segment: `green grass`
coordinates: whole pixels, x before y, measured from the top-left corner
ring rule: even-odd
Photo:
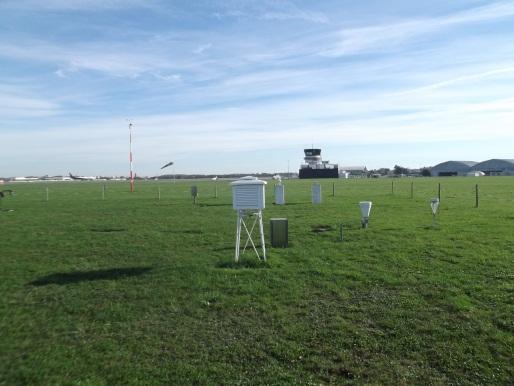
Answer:
[[[130,194],[126,183],[107,183],[106,199],[102,201],[101,182],[11,184],[17,195],[3,199],[2,206],[14,212],[0,211],[0,384],[20,385],[277,384],[512,384],[514,335],[514,178],[397,179],[336,181],[336,196],[332,197],[332,180],[322,181],[324,202],[316,207],[310,203],[310,181],[286,180],[286,207],[272,206],[272,184],[268,184],[265,229],[267,241],[269,217],[289,218],[290,249],[268,249],[268,263],[260,263],[249,250],[238,265],[233,262],[236,217],[228,183],[218,182],[219,197],[215,199],[213,182],[139,182],[135,193]],[[368,230],[360,229],[358,201],[374,201]],[[437,195],[437,183],[442,182],[441,213],[433,224],[428,200]],[[199,186],[200,198],[194,207],[188,189],[194,184]],[[480,208],[475,208],[474,183],[480,183]],[[311,228],[317,225],[329,225],[333,230],[316,233]],[[339,223],[344,225],[344,242],[339,242]],[[414,199],[410,198],[410,181],[414,181]],[[161,188],[161,201],[157,200],[157,188]],[[45,186],[49,186],[49,202],[46,198]]]

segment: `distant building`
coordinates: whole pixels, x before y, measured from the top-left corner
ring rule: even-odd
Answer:
[[[339,178],[338,168],[338,164],[330,164],[329,161],[323,161],[321,157],[321,149],[304,149],[305,158],[304,156],[305,163],[301,165],[299,172],[299,179],[316,178]]]
[[[480,171],[471,171],[467,173],[466,172],[466,176],[471,177],[478,177],[485,176],[485,173],[484,173]]]
[[[473,166],[470,171],[482,172],[486,175],[491,176],[510,176],[514,175],[514,159],[491,159],[474,165]]]
[[[471,169],[471,168],[478,163],[474,161],[448,161],[438,164],[431,168],[431,174],[433,177],[450,176],[465,176]]]
[[[339,174],[347,176],[344,178],[358,178],[367,177],[368,173],[366,166],[343,166],[345,167],[340,167],[340,169]]]

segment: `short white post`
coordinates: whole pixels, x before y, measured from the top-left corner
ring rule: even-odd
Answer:
[[[274,189],[275,197],[275,204],[280,205],[285,205],[285,189],[284,185],[280,184],[276,185],[275,185]]]
[[[315,204],[319,204],[322,202],[322,198],[321,185],[318,183],[314,183],[312,186],[312,203]]]

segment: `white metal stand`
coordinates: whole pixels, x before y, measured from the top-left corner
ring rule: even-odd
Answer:
[[[241,247],[241,234],[242,228],[245,230],[247,237],[242,253],[244,253],[249,243],[251,244],[256,254],[259,259],[261,258],[255,245],[252,239],[252,234],[255,227],[258,223],[261,245],[262,248],[263,260],[266,261],[266,255],[264,235],[263,228],[262,213],[261,209],[256,212],[243,210],[238,210],[238,215],[236,233],[235,262],[238,262],[240,254]],[[245,222],[245,218],[252,216],[253,214],[255,218],[251,227],[249,230]]]

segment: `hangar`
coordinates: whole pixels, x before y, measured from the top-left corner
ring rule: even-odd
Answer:
[[[514,175],[514,159],[492,159],[485,161],[481,162],[475,165],[471,169],[471,171],[477,171],[482,172],[486,175],[491,176],[510,176]]]
[[[477,162],[473,161],[447,161],[434,166],[431,169],[431,174],[433,177],[442,176],[465,176]]]

